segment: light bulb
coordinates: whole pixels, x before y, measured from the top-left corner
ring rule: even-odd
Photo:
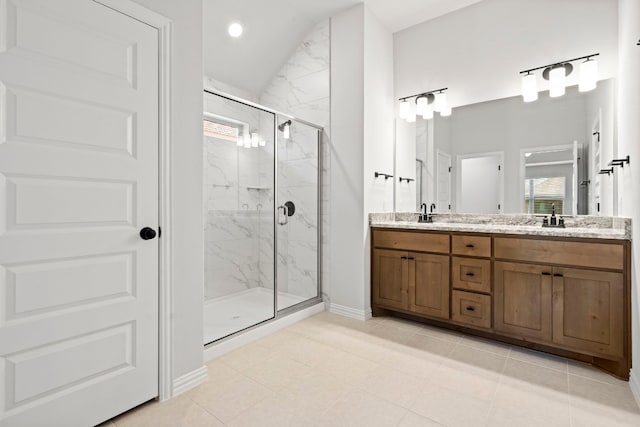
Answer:
[[[422,116],[425,113],[428,106],[428,99],[426,95],[421,95],[416,98],[416,115]]]
[[[402,101],[401,101],[399,109],[399,117],[402,119],[406,119],[410,114],[411,107],[408,101],[406,99]]]
[[[434,111],[439,112],[446,108],[447,101],[447,97],[445,92],[440,92],[436,94],[435,93],[434,110]]]
[[[452,112],[452,111],[451,107],[448,107],[448,106],[442,109],[441,108],[440,114],[442,117],[446,117],[451,116]]]
[[[243,32],[243,28],[241,24],[235,22],[230,24],[228,28],[228,32],[230,36],[236,38],[241,36]]]
[[[434,112],[432,108],[427,108],[423,114],[422,117],[423,119],[428,120],[433,119],[434,115]]]
[[[565,66],[561,65],[551,69],[549,73],[550,91],[550,97],[557,97],[561,96],[565,94],[566,76]]]
[[[584,92],[589,91],[595,89],[597,85],[598,75],[598,65],[596,60],[589,58],[581,64],[580,68],[580,72],[579,91]]]
[[[255,133],[255,132],[251,134],[251,146],[254,147],[258,147],[259,145],[259,141],[260,139],[258,133]]]
[[[538,100],[537,79],[535,74],[528,73],[528,74],[523,75],[522,80],[522,94],[524,102],[532,102]]]
[[[283,127],[283,135],[284,139],[290,139],[290,123],[285,123]]]

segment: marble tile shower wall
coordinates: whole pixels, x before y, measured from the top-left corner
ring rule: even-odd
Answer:
[[[317,232],[318,209],[317,182],[319,159],[322,164],[322,185],[320,189],[323,208],[322,239],[320,243],[324,249],[328,247],[329,213],[329,176],[330,158],[329,154],[330,116],[330,20],[318,24],[302,42],[265,90],[260,97],[261,104],[324,127],[324,131],[321,137],[321,154],[317,150],[317,131],[302,125],[292,127],[292,138],[279,146],[278,188],[281,202],[292,200],[296,205],[296,214],[292,216],[287,227],[278,227],[278,277],[281,291],[304,297],[311,297],[316,295],[318,277],[317,264],[318,249]],[[323,250],[322,272],[324,278],[328,276],[330,262],[328,250]]]
[[[205,298],[215,298],[261,286],[273,286],[273,280],[264,284],[260,268],[261,248],[264,242],[272,238],[273,181],[265,182],[263,177],[269,174],[268,169],[273,162],[273,115],[208,94],[205,98],[205,110],[246,122],[257,127],[250,130],[258,132],[266,138],[267,146],[258,148],[237,147],[236,142],[204,136],[205,186],[205,216],[206,220],[204,233],[206,254],[205,271]]]

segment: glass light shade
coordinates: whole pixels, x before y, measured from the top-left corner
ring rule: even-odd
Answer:
[[[260,138],[258,134],[259,133],[252,133],[251,136],[251,146],[253,147],[257,147],[259,146]]]
[[[290,125],[289,123],[285,123],[283,127],[283,135],[284,139],[290,139]]]
[[[428,120],[433,119],[434,115],[434,112],[432,108],[427,108],[423,114],[422,117],[423,119]]]
[[[263,147],[266,146],[266,140],[262,138],[260,138],[259,145],[259,146]]]
[[[522,80],[522,94],[524,102],[532,102],[537,100],[538,98],[537,82],[537,78],[535,74],[528,73],[530,74],[523,75]]]
[[[244,134],[243,140],[244,138],[244,142],[243,146],[246,148],[251,148],[251,138],[250,134],[246,133],[248,134]]]
[[[401,101],[399,109],[399,116],[401,119],[405,119],[410,115],[411,107],[408,101],[404,100],[405,101]]]
[[[242,147],[244,144],[244,136],[240,134],[237,137],[237,145],[238,147]]]
[[[550,97],[557,97],[565,95],[566,76],[566,72],[563,66],[551,69],[549,73],[550,91]]]
[[[584,92],[592,90],[596,88],[598,79],[598,65],[596,60],[592,59],[588,59],[580,65],[580,72],[579,91]]]
[[[446,117],[451,116],[452,112],[452,108],[448,106],[442,109],[441,108],[440,114],[442,117]]]
[[[416,114],[415,110],[412,110],[406,118],[406,120],[408,123],[412,123],[416,121]]]
[[[416,98],[416,115],[423,116],[426,111],[428,107],[428,99],[427,97],[423,95]]]
[[[447,108],[447,96],[445,92],[441,92],[436,94],[435,93],[434,110],[437,112],[441,112],[442,110]]]

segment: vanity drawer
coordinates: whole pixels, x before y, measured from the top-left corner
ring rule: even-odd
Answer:
[[[454,288],[489,293],[491,292],[491,264],[490,260],[470,258],[453,257],[452,262],[452,282]]]
[[[624,246],[620,244],[581,242],[570,242],[554,240],[546,240],[515,238],[503,238],[495,237],[494,242],[494,254],[495,258],[557,264],[622,270],[624,266]]]
[[[382,230],[373,230],[373,243],[375,247],[381,248],[396,249],[409,251],[428,252],[449,253],[449,234],[398,231]]]
[[[452,253],[455,255],[463,255],[483,257],[491,257],[491,237],[484,236],[462,235],[454,235],[452,238]]]
[[[454,290],[452,294],[452,319],[457,322],[484,328],[491,328],[491,296],[461,291]]]

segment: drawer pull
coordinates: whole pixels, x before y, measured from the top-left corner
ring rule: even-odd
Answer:
[[[474,275],[475,274],[471,272],[468,272],[467,271],[466,276],[473,277]]]
[[[404,256],[402,256],[401,259],[404,260],[408,259],[408,257]]]
[[[551,273],[547,272],[543,272],[540,274],[547,276],[551,276]]]
[[[466,309],[467,311],[474,312],[475,310],[476,309],[472,306],[467,306]]]
[[[472,249],[476,246],[472,244],[467,244],[466,247]]]
[[[554,274],[554,277],[563,277],[563,275],[558,273]]]
[[[411,260],[415,260],[415,258],[413,257],[409,257],[406,259]]]

